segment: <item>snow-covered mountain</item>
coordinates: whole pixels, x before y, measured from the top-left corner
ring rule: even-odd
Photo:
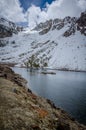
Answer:
[[[85,12],[81,14],[80,18],[74,18],[76,17],[70,18],[72,17],[67,17],[63,19],[57,19],[46,21],[45,23],[41,23],[37,26],[31,31],[28,28],[21,32],[16,35],[11,36],[13,37],[4,38],[4,41],[7,41],[7,44],[1,46],[0,49],[0,62],[5,62],[16,63],[21,66],[27,65],[30,66],[32,61],[32,66],[36,66],[41,67],[47,66],[50,68],[58,69],[71,70],[77,70],[86,71],[86,12]]]
[[[12,36],[13,33],[17,34],[19,32],[17,31],[21,31],[19,30],[23,28],[16,26],[16,24],[4,18],[0,18],[0,38],[8,37]]]

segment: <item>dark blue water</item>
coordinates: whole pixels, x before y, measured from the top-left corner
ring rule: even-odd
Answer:
[[[46,75],[40,74],[40,71],[38,70],[34,70],[31,72],[28,70],[24,68],[13,68],[13,70],[17,73],[21,74],[25,79],[27,79],[29,87],[35,94],[36,92],[36,94],[49,99],[53,101],[57,107],[59,107],[63,109],[69,113],[73,117],[81,123],[85,124],[86,126],[86,73],[84,72],[73,72],[57,71],[53,71],[56,72],[56,75],[49,75],[51,74]]]

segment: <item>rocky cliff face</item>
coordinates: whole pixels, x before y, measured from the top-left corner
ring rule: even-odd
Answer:
[[[39,34],[43,35],[44,34],[48,33],[50,29],[51,30],[56,30],[54,29],[60,30],[61,29],[67,25],[68,25],[68,29],[63,33],[63,36],[67,37],[75,33],[77,30],[81,32],[81,34],[82,34],[86,35],[86,11],[82,13],[81,14],[80,18],[78,18],[72,17],[72,18],[68,16],[68,17],[63,18],[65,19],[56,19],[47,21],[44,23],[40,23],[36,28],[35,26],[35,30],[39,31]]]
[[[16,26],[15,24],[3,18],[0,18],[0,38],[2,38],[12,36],[13,33],[17,33]]]
[[[81,12],[81,17],[76,21],[77,25],[77,30],[78,30],[82,33],[80,34],[84,34],[86,37],[86,11],[82,13]]]
[[[86,130],[86,128],[85,126],[80,124],[72,118],[64,111],[58,108],[56,108],[54,104],[50,101],[43,98],[39,97],[34,94],[28,89],[24,87],[26,81],[18,75],[13,72],[8,66],[0,65],[0,130]]]
[[[20,27],[18,27],[15,25],[16,24],[3,18],[0,18],[0,38],[8,37],[12,36],[13,33],[17,34],[18,32],[19,31],[23,29]]]

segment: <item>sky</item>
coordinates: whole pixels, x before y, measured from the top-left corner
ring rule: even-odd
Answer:
[[[21,5],[24,9],[26,12],[27,10],[32,4],[36,6],[39,6],[41,9],[45,7],[47,1],[49,4],[53,3],[51,2],[56,0],[19,0],[21,4]]]
[[[33,28],[34,27],[41,22],[45,22],[47,20],[57,18],[64,18],[65,16],[78,17],[80,16],[80,13],[84,11],[85,9],[86,11],[86,0],[0,0],[0,17],[3,17],[11,21],[18,23],[22,25],[27,25],[28,23],[29,28]]]

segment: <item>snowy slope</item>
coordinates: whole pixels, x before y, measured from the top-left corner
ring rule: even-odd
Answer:
[[[41,68],[43,66],[42,61],[45,61],[48,65],[49,68],[60,69],[73,70],[77,70],[86,71],[86,36],[82,34],[81,33],[81,32],[76,29],[76,25],[74,23],[73,27],[72,25],[74,33],[73,31],[70,35],[69,30],[70,32],[71,26],[74,22],[64,22],[65,23],[63,27],[62,23],[63,21],[61,21],[60,24],[56,25],[56,27],[61,27],[57,29],[56,28],[52,29],[55,24],[49,26],[47,33],[45,29],[44,31],[42,30],[47,28],[45,27],[41,28],[38,30],[37,31],[35,30],[30,31],[29,29],[24,30],[26,31],[21,32],[17,35],[13,35],[12,37],[8,38],[4,38],[4,40],[8,41],[8,44],[6,46],[2,47],[0,47],[0,62],[4,62],[17,63],[17,65],[22,66],[22,65],[24,66],[31,56],[34,55],[36,56],[36,61],[39,62]],[[43,34],[40,35],[40,31],[43,31]],[[67,36],[64,36],[64,35],[67,30]],[[56,24],[58,23],[57,21]],[[75,32],[74,30],[75,28]]]

